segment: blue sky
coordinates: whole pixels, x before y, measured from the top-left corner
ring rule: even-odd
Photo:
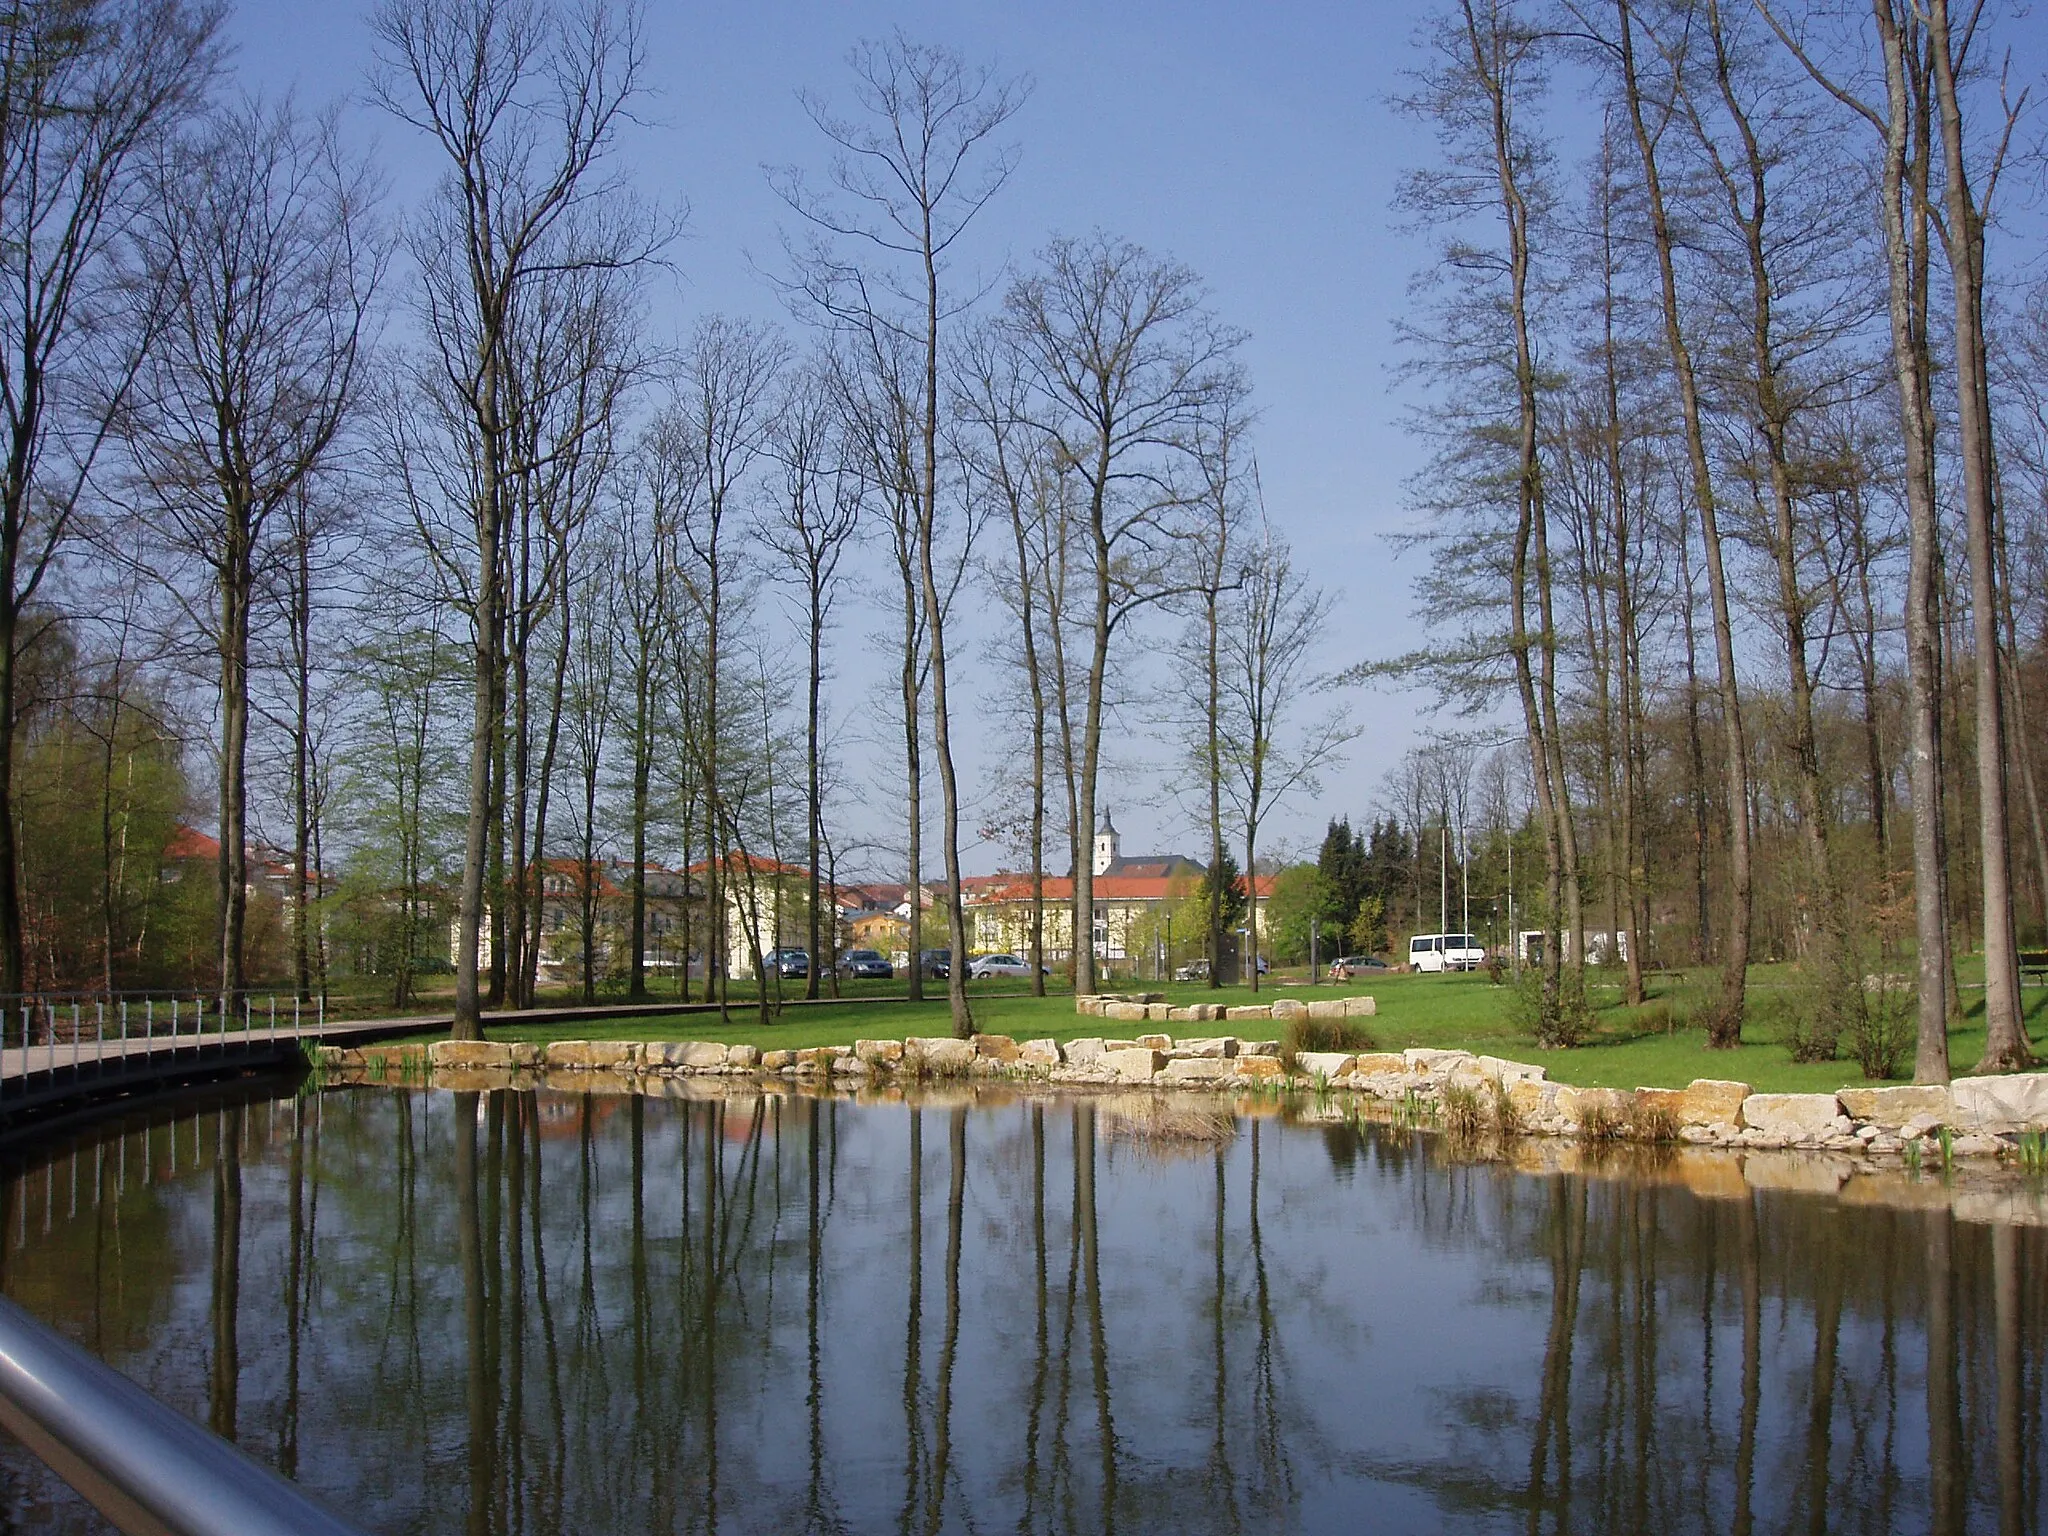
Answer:
[[[1104,228],[1180,258],[1206,277],[1218,312],[1251,333],[1246,353],[1262,418],[1257,435],[1268,512],[1341,599],[1321,661],[1332,668],[1413,643],[1406,579],[1382,536],[1403,524],[1402,482],[1416,464],[1392,370],[1394,321],[1424,247],[1394,229],[1391,205],[1398,171],[1428,151],[1386,101],[1409,57],[1411,11],[1373,5],[1051,4],[1041,6],[771,3],[650,7],[647,123],[628,143],[632,173],[650,196],[688,199],[690,236],[675,252],[677,280],[658,284],[655,324],[675,334],[713,310],[782,319],[781,306],[756,269],[775,258],[786,212],[767,186],[763,164],[822,164],[821,142],[795,101],[798,88],[840,92],[850,43],[897,28],[1036,80],[1014,130],[1023,154],[1017,175],[977,231],[974,259],[989,275],[1022,261],[1052,233]],[[293,88],[307,106],[360,92],[371,51],[362,7],[286,0],[242,4],[230,22],[242,77],[265,90]],[[1345,701],[1372,722],[1345,766],[1274,824],[1283,842],[1318,836],[1328,814],[1368,812],[1376,784],[1415,736],[1415,700],[1353,691]],[[1129,847],[1194,843],[1136,751],[1106,789]],[[420,195],[430,166],[402,126],[355,106],[351,130],[374,142],[400,208]],[[883,667],[857,619],[838,639],[844,697],[886,699]],[[888,757],[865,772],[886,794]],[[992,868],[997,853],[983,848],[969,862]]]

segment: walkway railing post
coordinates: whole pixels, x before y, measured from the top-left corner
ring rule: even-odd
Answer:
[[[46,1049],[47,1069],[53,1078],[56,1066],[56,1024],[54,1011],[48,1000],[43,999],[42,1006],[46,1022]]]
[[[78,1003],[74,1002],[71,1007],[73,1043],[72,1062],[74,1079],[78,1076],[81,1066],[81,1011]]]

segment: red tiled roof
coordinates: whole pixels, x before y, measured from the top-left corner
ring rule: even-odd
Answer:
[[[172,860],[219,860],[221,850],[218,840],[195,829],[181,824],[175,830],[164,851],[165,858]]]

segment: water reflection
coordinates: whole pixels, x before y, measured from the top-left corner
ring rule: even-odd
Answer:
[[[1164,1118],[1142,1101],[947,1095],[880,1105],[744,1091],[716,1098],[353,1089],[302,1100],[232,1100],[139,1119],[0,1173],[0,1285],[172,1402],[385,1532],[736,1531],[870,1532],[1446,1529],[1520,1531],[2041,1531],[2048,1238],[2041,1227],[1962,1221],[1934,1182],[1922,1210],[1726,1185],[1686,1188],[1648,1167],[1534,1176],[1393,1129],[1317,1123],[1315,1114]],[[12,1451],[0,1459],[0,1503],[19,1530],[97,1529],[41,1468]]]

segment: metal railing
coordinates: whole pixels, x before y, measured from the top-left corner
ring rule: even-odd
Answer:
[[[0,1423],[122,1532],[137,1536],[360,1536],[362,1531],[326,1510],[291,1482],[157,1400],[99,1359],[56,1334],[21,1308],[0,1297]]]

